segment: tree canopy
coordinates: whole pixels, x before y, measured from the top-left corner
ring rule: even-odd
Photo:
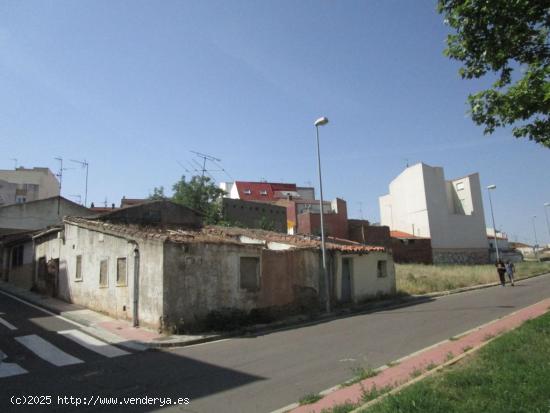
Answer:
[[[490,88],[470,95],[468,99],[472,118],[477,125],[484,125],[484,134],[492,134],[498,127],[511,126],[515,138],[524,137],[550,148],[550,48],[549,43],[550,21],[550,0],[438,0],[438,11],[445,16],[445,22],[456,31],[448,36],[446,55],[463,63],[459,73],[463,79],[481,78],[489,73],[496,74],[496,79]]]
[[[173,193],[172,197],[165,196],[163,187],[154,188],[153,194],[149,196],[149,199],[168,199],[174,202],[181,204],[204,214],[206,223],[211,224],[218,223],[221,218],[221,200],[225,192],[214,184],[209,177],[197,176],[193,176],[188,182],[183,175],[180,180],[173,185]]]

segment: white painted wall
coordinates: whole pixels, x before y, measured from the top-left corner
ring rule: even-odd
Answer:
[[[335,264],[336,273],[335,278],[336,284],[334,288],[337,300],[341,300],[342,294],[342,258],[348,258],[352,259],[351,271],[352,271],[351,289],[353,302],[358,303],[366,299],[382,295],[387,295],[395,293],[396,287],[395,269],[393,259],[391,255],[385,252],[373,252],[363,255],[346,255],[341,253],[335,254],[336,261]],[[378,277],[378,261],[386,261],[387,276],[383,277]]]
[[[381,225],[389,226],[391,230],[397,230],[423,237],[430,237],[430,230],[427,207],[426,194],[424,186],[424,177],[423,164],[417,164],[406,169],[395,179],[391,182],[389,188],[391,192],[387,195],[379,198],[381,217]]]
[[[487,248],[487,241],[485,233],[485,223],[479,178],[477,173],[446,182],[442,167],[433,167],[420,163],[407,168],[389,184],[390,194],[379,198],[381,220],[381,224],[389,226],[391,230],[399,230],[419,236],[430,237],[433,249],[472,248]]]

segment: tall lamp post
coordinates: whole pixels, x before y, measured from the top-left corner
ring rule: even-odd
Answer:
[[[330,295],[329,280],[326,262],[326,252],[325,241],[324,224],[323,201],[322,172],[321,174],[321,170],[320,147],[319,138],[319,126],[325,125],[329,122],[327,117],[321,117],[315,121],[317,144],[317,151],[318,169],[320,192],[320,212],[321,234],[322,265],[323,269],[324,282],[325,286],[326,304],[326,312],[330,312],[331,308],[330,303]]]
[[[496,189],[496,185],[489,185],[488,187],[487,185],[487,190],[489,197],[491,213],[493,227],[494,233],[494,240],[496,255],[496,261],[498,262],[500,258],[499,256],[499,252],[496,233],[496,228],[493,210],[491,195],[491,190],[492,190]]]
[[[536,223],[535,225],[536,216],[533,216],[532,218],[532,222],[534,234],[535,243],[534,245],[534,249],[535,259],[538,260],[538,251],[537,253],[538,242],[536,230]]]
[[[548,215],[547,208],[550,207],[550,202],[546,202],[548,203],[544,203],[544,208],[546,221],[548,233],[550,237],[550,224]]]

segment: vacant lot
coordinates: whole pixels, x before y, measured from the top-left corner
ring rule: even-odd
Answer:
[[[414,384],[395,395],[390,396],[378,404],[364,411],[369,413],[420,412],[426,413],[445,412],[468,413],[503,413],[507,412],[546,413],[550,411],[550,337],[550,313],[537,319],[528,321],[520,328],[504,335],[490,343],[476,354],[463,360],[460,364],[442,371],[427,379]]]
[[[401,293],[412,294],[421,294],[448,290],[475,285],[489,283],[498,281],[498,276],[494,265],[476,265],[472,266],[460,265],[433,265],[411,264],[396,264],[397,291]],[[550,262],[525,262],[515,264],[516,270],[516,279],[520,279],[532,275],[546,272],[550,272]]]

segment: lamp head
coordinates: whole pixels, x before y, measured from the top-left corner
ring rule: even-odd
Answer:
[[[488,191],[489,190],[496,189],[496,185],[492,184],[494,185],[491,185],[487,186]]]
[[[326,125],[329,121],[327,117],[322,117],[318,119],[317,119],[314,124],[316,127]]]

